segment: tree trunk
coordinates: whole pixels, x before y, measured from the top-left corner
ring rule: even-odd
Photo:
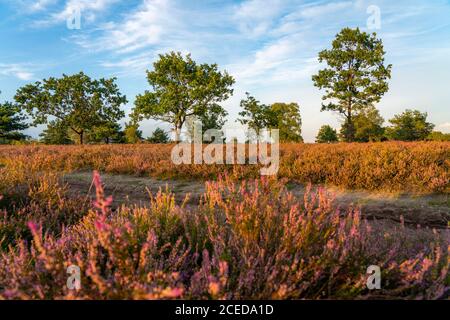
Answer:
[[[84,133],[82,130],[79,134],[79,141],[80,145],[83,145],[84,143]]]
[[[180,142],[181,128],[177,123],[175,126],[174,132],[175,134],[175,142],[178,143]]]

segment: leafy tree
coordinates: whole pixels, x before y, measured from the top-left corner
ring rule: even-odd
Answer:
[[[246,95],[246,99],[241,100],[240,106],[243,110],[239,114],[241,118],[237,120],[242,124],[247,126],[255,131],[258,136],[260,135],[260,131],[265,128],[274,127],[277,125],[277,120],[274,114],[271,113],[270,106],[261,103],[252,96],[247,91]]]
[[[323,125],[320,129],[316,138],[316,143],[331,143],[338,142],[338,136],[336,130],[331,127],[332,126],[327,125]]]
[[[131,121],[131,122],[125,124],[125,131],[124,129],[125,139],[126,143],[131,144],[135,144],[141,142],[143,139],[142,131],[140,130],[139,129],[139,124],[136,122]]]
[[[112,143],[125,143],[125,133],[121,130],[121,126],[116,122],[106,122],[102,125],[98,125],[87,132],[87,141],[95,143],[103,143],[107,144]]]
[[[389,139],[393,140],[404,141],[412,141],[425,140],[432,132],[435,126],[431,123],[427,122],[427,113],[422,113],[417,110],[411,110],[407,109],[405,112],[399,115],[395,115],[393,119],[389,120],[392,125],[386,129],[386,133]]]
[[[41,142],[48,145],[65,145],[74,144],[70,137],[68,131],[70,130],[64,122],[55,120],[49,122],[46,129],[40,134]]]
[[[228,114],[221,106],[216,104],[211,106],[212,107],[207,110],[208,111],[199,117],[197,116],[191,116],[186,119],[187,135],[190,140],[193,141],[194,135],[194,122],[197,121],[202,124],[202,134],[204,135],[207,131],[211,129],[215,129],[220,131],[226,123],[226,117]]]
[[[29,113],[34,119],[34,124],[41,124],[48,123],[49,118],[54,118],[65,123],[71,131],[77,135],[80,144],[84,144],[84,136],[86,132],[97,126],[101,126],[106,122],[115,122],[124,117],[124,112],[120,109],[121,105],[127,103],[126,97],[121,94],[114,78],[108,79],[93,80],[82,72],[71,76],[65,75],[61,78],[53,78],[45,79],[41,82],[27,85],[18,90],[15,99],[21,108]]]
[[[188,54],[185,58],[179,53],[171,52],[171,53],[159,56],[159,60],[154,63],[154,71],[147,71],[147,78],[154,91],[147,91],[142,95],[138,95],[135,103],[134,114],[134,119],[141,120],[144,118],[151,118],[157,120],[161,120],[172,124],[174,128],[176,142],[180,141],[180,132],[188,116],[193,116],[202,117],[212,108],[217,108],[219,103],[229,98],[233,92],[231,88],[235,81],[227,72],[219,72],[217,64],[197,64]]]
[[[152,136],[147,139],[148,142],[154,144],[164,144],[168,143],[170,139],[168,134],[163,129],[157,128],[156,129],[153,133]]]
[[[426,140],[433,141],[450,141],[450,133],[443,133],[439,131],[433,131],[427,138]]]
[[[360,142],[367,142],[382,141],[384,138],[385,129],[383,127],[384,120],[377,109],[372,106],[360,111],[354,118],[355,136],[355,141]],[[346,121],[343,126],[341,131],[341,135],[345,137],[345,132],[347,132]]]
[[[297,103],[275,103],[270,106],[271,113],[275,116],[276,120],[276,126],[271,128],[279,128],[280,141],[285,142],[303,142],[303,139],[301,135],[301,131],[302,121],[300,113],[299,106]]]
[[[344,140],[350,142],[355,141],[355,131],[354,116],[363,109],[380,101],[382,96],[389,90],[387,81],[391,76],[392,65],[385,66],[384,61],[385,52],[381,40],[376,38],[376,33],[368,34],[357,29],[344,28],[336,37],[332,44],[332,48],[319,52],[319,61],[327,63],[328,67],[320,71],[312,78],[315,85],[320,89],[326,89],[322,100],[330,102],[322,104],[322,112],[327,110],[337,112],[344,116],[346,125],[344,135]]]
[[[28,125],[24,121],[26,118],[21,112],[19,107],[9,102],[0,103],[0,143],[8,143],[12,141],[17,141],[25,139],[27,137],[23,134],[19,132],[26,129],[27,129]]]
[[[279,129],[280,139],[281,141],[286,142],[290,141],[295,142],[303,141],[301,134],[301,126],[302,122],[298,104],[294,103],[287,104],[285,103],[275,103],[271,105],[262,104],[247,92],[247,98],[241,101],[241,107],[243,111],[238,114],[242,117],[238,121],[243,124],[254,130],[259,137],[261,129]]]

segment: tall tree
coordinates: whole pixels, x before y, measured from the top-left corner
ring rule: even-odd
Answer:
[[[11,141],[16,140],[14,141],[25,139],[26,136],[20,132],[28,128],[28,124],[24,122],[26,120],[26,116],[22,114],[19,107],[9,102],[0,103],[0,143],[8,143]]]
[[[431,123],[427,122],[427,113],[423,113],[417,110],[411,110],[407,109],[405,112],[399,115],[395,115],[393,119],[389,120],[391,126],[386,129],[386,133],[388,137],[392,140],[405,141],[412,141],[425,140],[432,132],[435,126]]]
[[[323,125],[320,129],[316,138],[316,143],[331,143],[338,142],[338,136],[336,130],[331,127],[332,126],[327,125]]]
[[[19,106],[33,117],[35,124],[41,124],[48,123],[49,118],[54,118],[65,123],[77,136],[80,144],[84,144],[84,136],[86,132],[96,126],[102,125],[106,122],[115,122],[121,119],[125,115],[121,108],[122,105],[127,103],[126,97],[120,93],[115,78],[105,79],[93,80],[82,72],[71,76],[65,75],[61,78],[53,78],[45,79],[41,82],[27,85],[17,91],[15,99]]]
[[[209,109],[230,97],[234,93],[231,88],[235,81],[227,72],[219,72],[217,64],[197,64],[188,54],[185,58],[179,53],[171,52],[171,53],[159,56],[159,60],[155,62],[153,71],[147,71],[147,79],[153,90],[137,96],[133,113],[136,120],[141,120],[144,118],[150,118],[167,122],[172,124],[174,129],[176,142],[180,141],[180,132],[188,116],[194,116],[201,117],[206,114]]]
[[[385,65],[385,51],[381,40],[377,38],[375,33],[369,34],[356,29],[344,28],[336,37],[332,44],[332,48],[319,52],[319,61],[327,63],[328,67],[320,71],[312,78],[315,85],[320,89],[325,89],[323,100],[329,103],[322,103],[322,111],[328,110],[338,112],[344,116],[346,125],[344,136],[345,141],[351,142],[355,140],[355,132],[354,117],[359,111],[380,101],[382,96],[389,90],[387,81],[391,76],[392,65]]]

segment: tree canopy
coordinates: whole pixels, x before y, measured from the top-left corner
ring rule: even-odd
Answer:
[[[322,111],[328,110],[338,112],[344,116],[346,125],[344,135],[344,140],[350,142],[355,141],[355,133],[354,116],[362,110],[380,101],[382,96],[389,90],[387,81],[391,76],[391,65],[385,65],[385,51],[381,40],[377,38],[375,33],[371,34],[362,32],[358,29],[344,28],[336,37],[332,44],[332,48],[324,50],[319,53],[319,61],[327,63],[327,67],[321,70],[312,78],[315,85],[320,89],[324,89],[325,93],[322,99],[327,102],[322,104]]]
[[[240,123],[246,125],[255,131],[259,137],[261,129],[279,129],[279,137],[282,142],[302,142],[301,129],[302,122],[298,104],[296,103],[275,103],[271,105],[262,104],[247,92],[246,94],[246,99],[241,100],[240,106],[244,110],[239,113],[241,118],[237,119]]]
[[[210,110],[220,107],[219,103],[229,98],[233,93],[233,89],[231,88],[235,81],[226,71],[220,72],[216,64],[198,64],[188,55],[185,57],[179,53],[171,52],[171,53],[159,56],[159,60],[155,62],[153,71],[147,71],[147,78],[149,83],[153,90],[137,96],[133,113],[136,120],[141,120],[144,118],[150,118],[167,122],[173,125],[175,133],[175,140],[179,142],[181,130],[187,118],[191,116],[203,117]]]
[[[62,121],[54,120],[49,122],[46,129],[40,134],[40,141],[45,144],[50,145],[65,145],[74,144],[68,132],[70,129]]]
[[[120,109],[122,105],[127,103],[126,97],[120,93],[115,78],[105,79],[93,80],[82,72],[74,75],[63,75],[61,79],[53,77],[27,85],[19,89],[15,95],[15,99],[17,103],[22,109],[27,111],[34,119],[34,124],[44,124],[54,119],[60,121],[74,132],[79,138],[79,143],[83,145],[85,132],[97,126],[103,126],[108,122],[115,122],[122,118],[126,114]]]
[[[338,136],[336,130],[331,127],[332,126],[327,125],[323,125],[320,129],[317,136],[316,137],[316,143],[331,143],[338,142]]]
[[[26,116],[22,114],[20,108],[16,105],[9,102],[0,103],[0,143],[8,143],[11,141],[15,141],[24,139],[26,137],[23,133],[19,132],[28,128],[28,124],[24,122],[26,120]]]
[[[156,144],[164,144],[169,142],[170,140],[169,136],[167,133],[167,132],[160,128],[156,128],[151,137],[147,138],[147,140],[149,143]]]
[[[384,120],[377,109],[372,106],[370,106],[360,111],[354,118],[355,137],[355,141],[360,142],[369,142],[382,141],[384,138],[385,129],[383,128]],[[347,131],[346,127],[346,123],[344,123],[341,133],[344,137]]]
[[[417,110],[412,110],[408,109],[400,115],[395,115],[394,118],[388,121],[392,124],[386,129],[386,133],[390,140],[407,141],[412,141],[425,140],[432,132],[435,126],[431,123],[427,122],[428,113],[423,113]]]

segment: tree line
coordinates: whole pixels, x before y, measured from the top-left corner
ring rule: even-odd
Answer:
[[[48,125],[40,136],[42,142],[47,144],[124,143],[136,143],[144,141],[138,122],[147,118],[167,122],[172,126],[176,142],[180,141],[182,128],[186,128],[189,135],[193,121],[201,121],[204,131],[211,129],[221,129],[225,124],[228,113],[220,104],[233,95],[234,78],[225,71],[220,71],[217,64],[199,64],[188,55],[184,56],[177,51],[159,55],[159,60],[154,63],[152,71],[147,71],[147,79],[151,88],[136,97],[130,119],[123,130],[118,122],[126,116],[122,108],[128,101],[126,96],[121,93],[115,79],[92,79],[82,72],[72,75],[64,75],[60,78],[51,77],[25,86],[17,90],[13,101],[0,104],[0,144],[26,140],[26,136],[21,132],[31,125]],[[389,120],[390,126],[383,127],[384,120],[375,106],[389,89],[388,81],[391,77],[392,65],[386,65],[384,46],[375,33],[369,34],[358,29],[344,28],[334,39],[330,48],[319,53],[318,58],[325,67],[312,77],[313,84],[323,92],[321,111],[331,111],[337,113],[343,121],[339,132],[327,124],[321,127],[316,138],[317,143],[382,141],[389,140],[416,141],[421,140],[450,140],[450,135],[433,131],[434,125],[428,122],[426,113],[409,109]],[[300,106],[296,103],[276,103],[269,105],[263,104],[247,92],[245,98],[241,102],[238,122],[251,128],[258,134],[261,129],[279,128],[281,142],[302,142]],[[150,138],[145,139],[150,143],[169,143],[169,134],[158,127]]]

